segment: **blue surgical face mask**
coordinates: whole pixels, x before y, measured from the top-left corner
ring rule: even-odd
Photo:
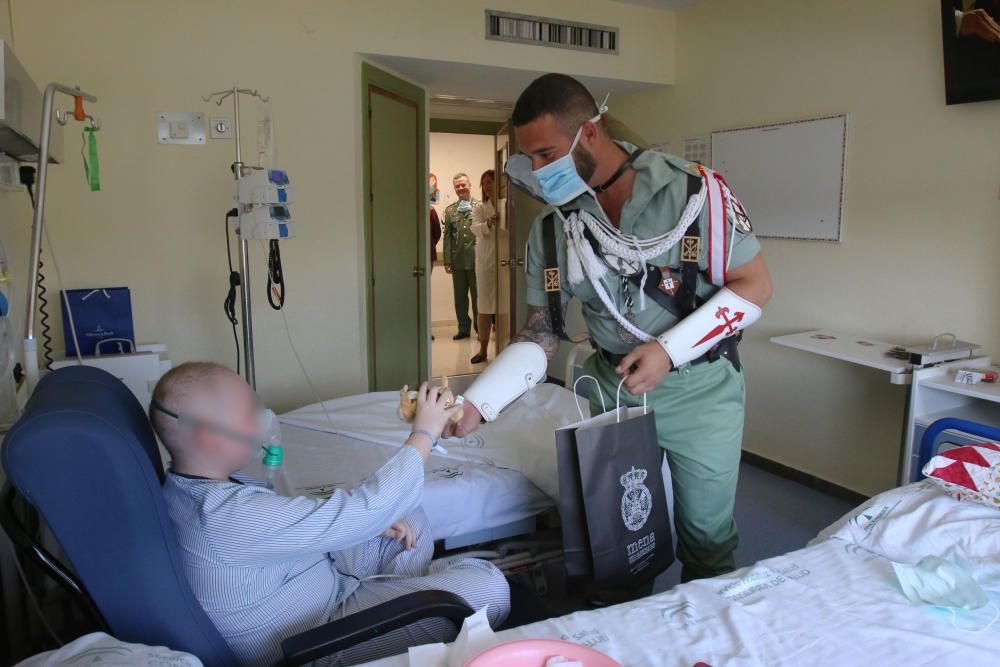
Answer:
[[[573,153],[579,142],[583,127],[582,124],[576,134],[567,154],[532,172],[540,187],[542,195],[547,203],[556,206],[565,204],[585,193],[592,190],[579,174],[573,158]],[[588,121],[594,123],[601,119],[599,114],[593,118]]]
[[[472,206],[471,201],[467,200],[460,200],[456,209],[460,212],[467,212],[471,210]]]
[[[891,562],[898,580],[906,597],[912,601],[937,606],[970,610],[980,608],[988,604],[988,598],[982,589],[968,573],[956,564],[936,556],[926,556],[914,565]]]
[[[978,630],[967,630],[956,626],[956,610],[975,610],[986,606],[991,602],[984,591],[968,572],[953,562],[934,556],[926,556],[914,565],[891,562],[905,597],[914,602],[949,609],[952,613],[952,625],[958,629],[970,632],[982,632],[991,627],[1000,615],[1000,609],[986,627]]]
[[[579,142],[583,127],[581,124],[567,154],[536,170],[531,170],[531,159],[528,155],[520,154],[509,157],[505,170],[512,183],[532,196],[554,206],[561,206],[575,199],[586,192],[593,192],[589,185],[580,177],[573,159],[573,153]],[[607,110],[606,101],[598,107],[599,113],[587,122],[596,123]]]

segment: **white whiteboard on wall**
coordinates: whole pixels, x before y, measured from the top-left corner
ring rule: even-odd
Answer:
[[[731,130],[712,133],[712,168],[721,174],[746,208],[756,234],[761,237],[834,241],[841,241],[846,133],[846,114],[830,117]]]

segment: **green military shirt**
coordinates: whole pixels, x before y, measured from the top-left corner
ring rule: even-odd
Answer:
[[[443,255],[444,263],[458,270],[475,270],[475,251],[476,239],[474,234],[471,230],[472,218],[472,210],[479,201],[472,197],[469,202],[472,206],[468,212],[459,212],[458,207],[459,201],[447,206],[444,213],[443,246]]]
[[[632,164],[636,172],[633,190],[621,213],[620,228],[623,233],[648,238],[663,234],[675,227],[687,202],[688,174],[698,174],[696,165],[671,155],[648,149]],[[617,354],[627,353],[633,347],[620,339],[618,323],[604,305],[587,278],[575,285],[570,285],[565,271],[567,245],[562,223],[554,214],[549,206],[534,221],[529,237],[526,265],[526,299],[529,306],[545,307],[549,303],[544,287],[545,260],[542,230],[544,219],[554,217],[557,255],[561,272],[561,296],[564,304],[574,296],[582,301],[582,312],[591,336],[601,348]],[[660,335],[678,322],[676,316],[647,296],[643,308],[638,285],[632,285],[633,313],[638,327],[649,334]],[[702,238],[697,294],[706,299],[720,289],[709,282],[706,273],[708,261],[707,201],[698,222]],[[753,233],[744,233],[737,227],[732,248],[729,270],[737,268],[759,254],[760,245]],[[669,269],[676,280],[680,278],[680,242],[663,255],[649,260],[648,264]],[[605,289],[621,312],[625,312],[623,294],[617,275],[609,269],[603,278]],[[600,210],[592,196],[585,194],[561,208],[565,214],[583,208],[600,217]],[[630,153],[636,147],[624,142],[617,142]],[[727,238],[731,238],[733,221],[727,222]],[[693,235],[694,223],[687,233]]]

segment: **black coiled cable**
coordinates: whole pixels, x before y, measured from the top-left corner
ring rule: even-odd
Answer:
[[[42,247],[40,239],[38,266],[37,293],[40,334],[42,345],[43,357],[46,369],[50,369],[53,362],[53,342],[49,320],[47,290],[45,285],[44,264],[41,257]],[[35,168],[30,166],[20,166],[19,173],[21,181],[25,186],[34,211],[37,205],[35,199],[33,186],[35,182]],[[32,317],[34,313],[28,313],[27,317]]]
[[[285,301],[285,285],[281,260],[279,240],[275,239],[270,239],[269,244],[267,288],[268,301],[273,310],[281,310]]]
[[[241,374],[241,360],[239,336],[237,330],[239,321],[236,315],[236,301],[237,291],[241,283],[240,273],[234,270],[229,231],[229,220],[238,216],[238,210],[234,208],[227,212],[225,220],[226,247],[229,272],[229,289],[224,302],[224,312],[232,327],[236,351],[236,373]]]

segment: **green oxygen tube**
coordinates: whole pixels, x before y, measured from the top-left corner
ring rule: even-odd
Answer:
[[[83,146],[81,151],[85,173],[91,192],[100,191],[100,171],[98,153],[96,138],[96,131],[94,127],[86,127],[83,132]]]

